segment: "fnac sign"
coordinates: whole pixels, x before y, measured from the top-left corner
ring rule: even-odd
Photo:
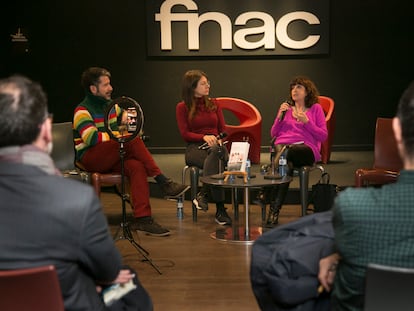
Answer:
[[[209,56],[238,55],[242,56],[251,55],[300,55],[327,54],[329,50],[329,0],[181,0],[147,0],[147,40],[149,56]]]

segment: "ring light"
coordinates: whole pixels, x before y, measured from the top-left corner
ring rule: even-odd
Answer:
[[[134,99],[123,96],[113,100],[107,108],[104,117],[104,122],[105,128],[111,138],[123,143],[133,140],[138,134],[142,134],[144,121],[144,117],[143,112],[139,104]]]

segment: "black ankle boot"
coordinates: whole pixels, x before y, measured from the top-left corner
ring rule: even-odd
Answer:
[[[220,202],[215,204],[217,209],[215,217],[215,221],[220,225],[231,225],[232,223],[232,221],[230,217],[227,213],[226,208],[225,208],[223,203]]]
[[[268,215],[265,226],[270,228],[276,226],[278,223],[279,211],[280,213],[281,206],[277,206],[273,204],[271,204],[270,207],[268,214]]]

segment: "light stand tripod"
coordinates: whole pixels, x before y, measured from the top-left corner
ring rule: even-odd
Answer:
[[[131,230],[127,221],[126,216],[126,203],[128,199],[125,193],[125,187],[124,164],[124,160],[125,152],[123,142],[120,142],[120,148],[119,152],[121,161],[121,187],[122,209],[122,221],[114,237],[114,241],[123,240],[128,240],[137,250],[153,267],[159,274],[163,274],[162,273],[159,268],[154,264],[152,260],[149,256],[149,252],[146,250],[135,241],[132,235]]]
[[[122,210],[122,221],[117,231],[114,236],[114,241],[123,240],[128,240],[145,259],[144,261],[148,261],[156,271],[160,274],[162,273],[149,256],[149,252],[146,250],[135,241],[132,235],[126,215],[126,202],[128,202],[128,198],[125,192],[125,173],[124,162],[125,156],[124,143],[134,139],[138,133],[142,131],[143,121],[143,114],[139,105],[132,99],[127,97],[123,97],[117,100],[114,100],[112,104],[108,107],[105,117],[105,126],[110,136],[118,141],[120,145],[119,153],[120,157],[121,171],[121,188]],[[121,126],[118,127],[121,135],[117,136],[115,135],[110,127],[108,120],[110,114],[114,107],[116,111],[119,104],[123,109],[126,103],[129,106],[123,111],[128,111],[128,126],[121,125],[129,131],[124,136],[121,130]],[[130,121],[130,109],[136,113],[132,116],[133,122]],[[141,112],[139,116],[137,116],[137,112]],[[125,123],[125,119],[120,122]],[[133,131],[130,131],[131,127]],[[132,132],[132,134],[128,133]]]

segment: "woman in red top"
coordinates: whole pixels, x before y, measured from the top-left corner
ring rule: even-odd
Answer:
[[[206,176],[221,173],[219,170],[224,168],[223,162],[226,163],[228,159],[228,153],[226,148],[220,145],[218,137],[224,130],[225,123],[222,112],[215,99],[209,98],[210,83],[206,74],[199,70],[189,70],[184,75],[182,85],[182,101],[176,105],[176,116],[179,130],[183,138],[188,144],[186,149],[185,158],[186,164],[190,166],[196,166],[203,169],[203,175]],[[228,215],[224,206],[224,190],[211,188],[210,190],[212,199],[216,204],[216,222],[221,225],[231,225],[231,219]],[[197,208],[207,212],[208,207],[207,197],[207,188],[204,184],[201,190],[193,201]],[[206,146],[206,148],[200,148],[201,145]]]

